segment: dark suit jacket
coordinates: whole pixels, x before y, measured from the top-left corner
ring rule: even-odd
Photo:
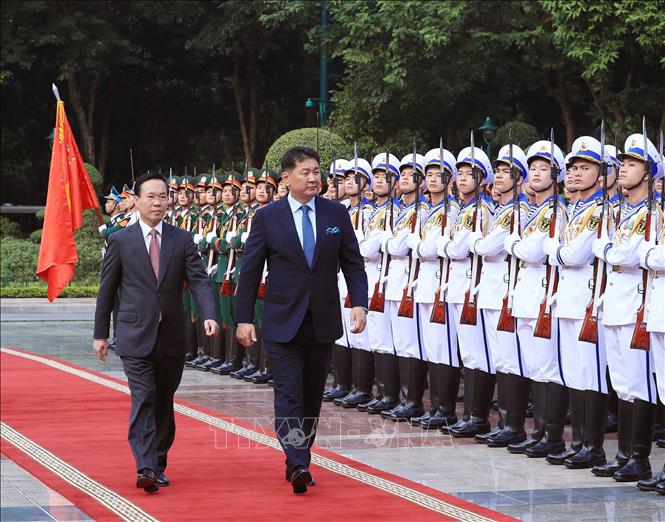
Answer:
[[[116,342],[116,353],[121,356],[145,357],[153,350],[156,342],[160,310],[162,315],[161,328],[162,348],[167,355],[180,355],[186,353],[183,300],[183,285],[186,280],[201,313],[202,319],[216,319],[215,299],[208,278],[203,269],[190,233],[163,222],[160,255],[160,266],[159,281],[155,276],[138,222],[110,236],[108,246],[104,260],[96,306],[94,339],[108,339],[110,316],[118,288],[120,293]]]
[[[311,270],[308,265],[295,226],[294,219],[287,197],[257,210],[246,245],[243,266],[240,274],[236,298],[236,323],[253,323],[254,305],[263,270],[264,262],[267,258],[269,272],[263,312],[262,335],[265,340],[284,343],[292,340],[298,331],[308,306],[311,310],[316,338],[320,343],[328,343],[340,338],[343,332],[340,308],[340,298],[337,283],[338,265],[342,270],[348,286],[353,306],[367,307],[368,295],[368,285],[363,261],[347,210],[339,203],[316,197],[316,244]]]

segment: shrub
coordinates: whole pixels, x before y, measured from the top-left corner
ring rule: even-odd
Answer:
[[[20,227],[19,224],[4,216],[0,216],[0,238],[4,239],[7,238],[17,238],[21,237]]]
[[[17,285],[0,286],[0,297],[5,298],[47,298],[47,286],[44,284],[33,284],[21,286]],[[59,297],[77,298],[81,297],[96,297],[98,293],[98,285],[70,285],[63,290]]]
[[[29,236],[29,240],[33,242],[33,243],[40,244],[42,235],[42,229],[40,229],[33,231]]]
[[[86,169],[90,178],[92,184],[96,192],[100,192],[102,188],[103,182],[103,176],[97,168],[90,164],[84,163]]]
[[[290,148],[295,146],[302,145],[317,149],[317,128],[303,128],[290,131],[279,137],[272,145],[268,151],[263,165],[280,172],[280,166],[281,160],[285,152]],[[319,129],[318,152],[321,159],[321,169],[322,177],[327,177],[334,155],[338,158],[348,158],[352,156],[352,146],[348,145],[341,137],[325,129]]]
[[[29,240],[19,239],[8,239],[0,242],[0,279],[3,285],[11,283],[31,283],[39,281],[35,274],[39,252],[39,245]]]

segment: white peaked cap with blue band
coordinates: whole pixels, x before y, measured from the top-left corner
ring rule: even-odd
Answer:
[[[347,175],[351,172],[356,172],[360,175],[366,178],[368,182],[368,187],[371,187],[373,183],[373,178],[372,171],[370,163],[366,160],[362,158],[358,158],[357,160],[348,160],[345,173]],[[357,167],[357,171],[353,170]]]
[[[569,169],[571,165],[571,161],[573,157],[573,153],[571,152],[566,155],[564,160],[566,167],[566,169]]]
[[[449,151],[443,148],[443,168],[447,170],[451,175],[451,179],[456,179],[457,173],[456,161],[455,156]],[[430,150],[426,153],[424,158],[425,170],[430,166],[441,166],[441,160],[440,156],[441,152],[441,148],[435,148]]]
[[[551,154],[552,146],[550,140],[540,140],[530,146],[527,152],[527,163],[530,165],[533,160],[538,159],[542,159],[549,162],[551,158]],[[554,162],[559,169],[558,182],[563,182],[566,171],[566,167],[564,155],[560,148],[555,143],[553,147],[554,153]]]
[[[401,172],[403,167],[413,166],[413,153],[409,153],[401,159],[399,167]],[[425,160],[424,156],[420,154],[416,154],[416,162],[415,169],[421,173],[424,177],[424,170]]]
[[[348,160],[343,159],[339,158],[341,159],[336,159],[334,163],[331,163],[329,171],[330,177],[337,175],[344,176],[345,173],[348,167]]]
[[[523,180],[527,180],[528,171],[526,154],[524,152],[519,146],[513,144],[513,166],[519,170]],[[510,144],[502,146],[498,153],[496,161],[510,165]]]
[[[493,183],[493,171],[491,163],[488,157],[484,151],[478,147],[474,147],[475,166],[480,169],[483,174],[483,182],[487,184]],[[465,147],[458,155],[456,163],[456,166],[459,170],[460,165],[466,164],[467,165],[471,165],[471,147]]]
[[[572,145],[570,160],[572,163],[576,159],[586,160],[595,164],[600,165],[601,153],[601,144],[596,138],[589,136],[583,136],[577,138]],[[612,157],[606,145],[604,150],[604,162],[610,166],[612,162]]]
[[[371,169],[373,173],[378,170],[390,170],[395,176],[399,176],[399,161],[397,157],[392,154],[388,153],[388,163],[386,166],[386,153],[384,152],[376,155],[373,159],[371,165]]]
[[[644,138],[642,133],[637,133],[629,136],[625,141],[623,154],[619,154],[620,159],[623,160],[627,157],[631,157],[645,162],[644,149]],[[663,161],[653,143],[647,138],[647,152],[649,160],[652,162],[651,168],[651,172],[655,179],[659,179],[662,175],[663,170],[662,163]]]
[[[605,145],[605,149],[606,153],[610,155],[610,164],[607,170],[609,175],[613,173],[618,174],[618,170],[620,166],[619,156],[621,155],[621,151],[613,145]]]

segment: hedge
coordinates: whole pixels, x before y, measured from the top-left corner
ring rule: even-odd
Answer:
[[[32,284],[34,285],[18,286],[19,285],[0,286],[0,297],[5,298],[47,298],[47,289],[46,285]],[[70,285],[63,290],[59,297],[68,298],[97,297],[99,286],[98,285]]]
[[[290,131],[279,137],[272,145],[267,153],[263,167],[267,167],[279,172],[282,157],[289,148],[300,145],[317,149],[317,128],[303,128]],[[328,174],[330,165],[334,155],[338,158],[343,158],[348,159],[353,156],[353,147],[347,143],[339,136],[325,129],[319,129],[318,150],[320,156],[321,172],[324,181]]]

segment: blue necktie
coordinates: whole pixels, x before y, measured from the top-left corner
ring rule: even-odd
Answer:
[[[308,213],[310,209],[307,205],[301,205],[302,217],[302,224],[303,246],[304,253],[309,266],[311,267],[312,264],[315,246],[315,242],[313,228]]]

